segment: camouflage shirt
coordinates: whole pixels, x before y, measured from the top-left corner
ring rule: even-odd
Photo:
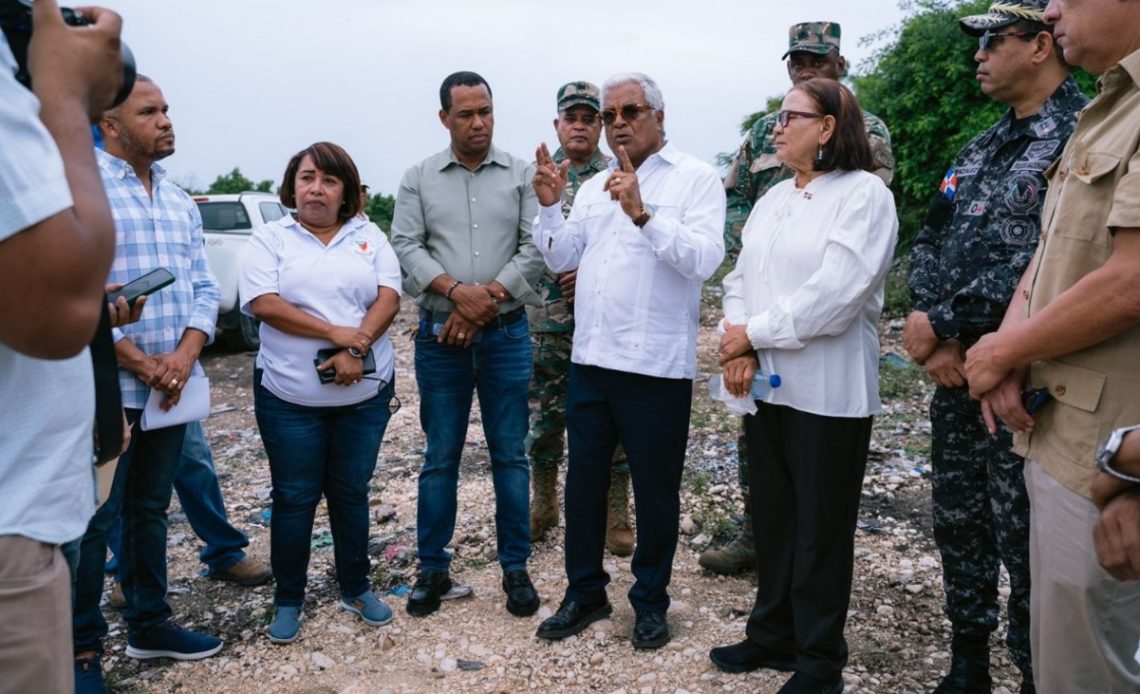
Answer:
[[[742,144],[730,167],[725,183],[727,198],[727,210],[725,228],[726,257],[735,262],[741,246],[741,232],[755,202],[776,184],[793,176],[793,171],[776,160],[776,151],[772,143],[777,114],[770,113],[756,121]],[[889,184],[893,176],[894,158],[891,148],[889,131],[883,121],[869,113],[863,112],[873,156],[878,167],[873,172]]]
[[[1070,76],[1055,91],[1035,115],[1017,120],[1011,108],[999,121],[975,138],[958,154],[935,195],[913,249],[908,283],[915,309],[926,312],[939,340],[956,338],[968,346],[999,327],[1012,294],[1036,250],[1040,226],[1040,214],[1045,195],[1045,169],[1059,156],[1076,125],[1076,114],[1088,101]]]
[[[526,307],[531,332],[573,332],[573,310],[563,299],[562,290],[557,281],[558,275],[546,269],[540,277],[536,289],[542,302],[542,307]],[[582,184],[596,174],[606,170],[611,158],[598,150],[585,166],[579,167],[571,164],[567,174],[568,182],[561,196],[562,210],[564,217],[568,217],[576,194]],[[555,163],[560,165],[567,157],[560,147],[552,156]]]

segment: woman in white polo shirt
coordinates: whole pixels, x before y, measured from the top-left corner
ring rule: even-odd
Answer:
[[[301,622],[314,514],[323,493],[327,501],[342,608],[375,627],[391,622],[392,611],[372,593],[368,578],[368,491],[394,395],[394,357],[387,331],[399,308],[400,272],[397,257],[378,226],[357,216],[362,204],[359,174],[349,154],[333,143],[319,142],[296,154],[289,162],[279,191],[283,204],[298,211],[254,231],[242,267],[239,288],[243,312],[262,321],[254,381],[255,412],[272,476],[271,563],[275,579],[275,618],[266,632],[273,643],[289,643],[297,639]]]
[[[767,377],[777,373],[783,382],[757,402],[758,412],[745,417],[758,588],[743,643],[713,649],[710,658],[723,670],[741,672],[762,667],[796,672],[780,692],[842,692],[847,649],[843,634],[851,587],[855,526],[872,426],[872,415],[879,411],[877,322],[882,308],[884,280],[892,258],[898,227],[891,191],[870,171],[874,166],[862,113],[853,94],[836,81],[816,78],[797,85],[786,96],[773,134],[777,157],[795,176],[778,184],[758,201],[743,230],[743,248],[736,267],[725,279],[723,335],[719,357],[728,391],[739,396],[748,394],[758,367]]]

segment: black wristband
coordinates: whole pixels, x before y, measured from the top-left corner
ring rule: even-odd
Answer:
[[[450,298],[454,290],[463,283],[461,281],[455,280],[446,291],[444,295],[446,299],[450,300]]]

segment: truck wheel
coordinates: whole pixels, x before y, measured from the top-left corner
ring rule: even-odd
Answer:
[[[239,324],[234,328],[223,331],[222,338],[227,347],[236,350],[257,350],[260,344],[259,333],[260,322],[255,318],[240,313]]]

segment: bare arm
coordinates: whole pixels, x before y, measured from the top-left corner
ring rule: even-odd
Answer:
[[[104,9],[85,12],[95,24],[81,28],[66,27],[54,0],[38,0],[33,6],[36,31],[29,50],[31,74],[41,106],[40,119],[58,146],[74,206],[55,214],[0,242],[0,341],[23,353],[42,358],[66,358],[79,352],[90,341],[98,322],[106,278],[115,248],[114,224],[94,157],[90,123],[110,102],[121,83],[122,70],[119,49],[120,17]]]

